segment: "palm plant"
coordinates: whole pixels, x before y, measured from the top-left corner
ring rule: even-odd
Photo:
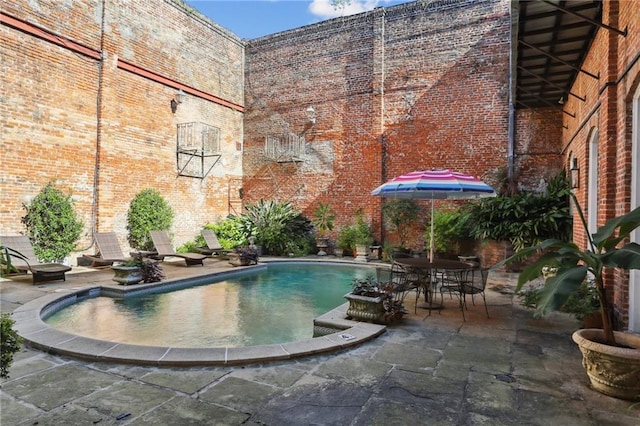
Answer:
[[[336,217],[329,203],[319,203],[317,207],[314,209],[312,222],[314,226],[318,232],[318,236],[322,238],[327,231],[333,230],[334,224]]]

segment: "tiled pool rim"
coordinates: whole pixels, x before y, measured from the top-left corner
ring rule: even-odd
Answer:
[[[187,287],[207,282],[213,278],[223,278],[266,268],[266,263],[308,263],[313,261],[298,260],[294,261],[285,260],[279,261],[272,260],[255,266],[243,267],[227,271],[220,271],[195,277],[170,280],[152,284],[140,284],[133,286],[109,285],[97,285],[63,293],[53,293],[26,303],[13,312],[14,327],[26,345],[49,353],[97,362],[175,367],[244,365],[286,360],[346,349],[370,340],[385,332],[386,327],[382,325],[346,320],[347,303],[315,319],[313,324],[316,335],[320,336],[299,341],[268,345],[241,347],[218,347],[184,348],[136,345],[105,341],[76,335],[61,331],[49,326],[42,319],[48,312],[75,302],[78,298],[102,295],[120,297],[124,295],[141,294]]]

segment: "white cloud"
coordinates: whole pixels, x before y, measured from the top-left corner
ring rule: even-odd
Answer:
[[[389,1],[379,0],[351,0],[350,4],[342,8],[334,9],[329,0],[313,0],[309,6],[310,13],[322,20],[343,16],[346,16],[368,11],[380,6],[385,6],[383,5]]]

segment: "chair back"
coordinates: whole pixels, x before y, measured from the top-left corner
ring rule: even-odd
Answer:
[[[477,294],[485,291],[488,279],[489,272],[489,268],[482,268],[480,269],[476,269],[470,270],[468,275],[462,284],[461,289],[462,293],[473,294]]]
[[[19,253],[25,257],[28,261],[12,255],[11,262],[14,267],[27,267],[30,265],[38,264],[39,260],[35,254],[32,244],[27,236],[0,236],[0,244],[13,250]]]
[[[115,232],[106,232],[104,233],[96,233],[95,236],[96,243],[101,257],[103,259],[125,259],[126,257],[123,253],[120,246]]]
[[[172,256],[176,254],[175,250],[173,247],[167,231],[149,231],[154,244],[158,256]]]
[[[217,236],[213,230],[209,229],[202,229],[201,233],[209,249],[214,250],[222,250],[223,248],[219,242]]]

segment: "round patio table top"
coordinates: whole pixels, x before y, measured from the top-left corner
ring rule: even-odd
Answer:
[[[473,267],[473,266],[467,263],[460,261],[445,259],[435,259],[431,262],[426,258],[400,258],[393,261],[399,264],[413,268],[430,269],[469,269]]]

